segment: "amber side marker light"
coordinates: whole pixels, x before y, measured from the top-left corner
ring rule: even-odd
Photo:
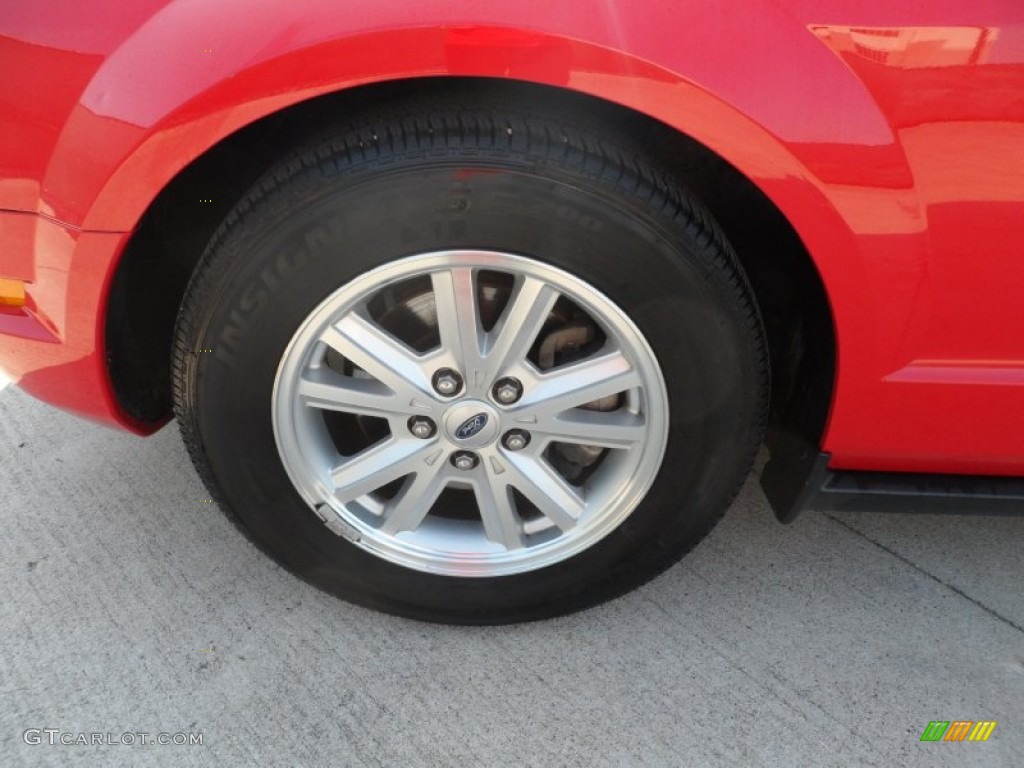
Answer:
[[[0,278],[0,306],[22,307],[25,303],[25,285],[23,281],[12,279]]]

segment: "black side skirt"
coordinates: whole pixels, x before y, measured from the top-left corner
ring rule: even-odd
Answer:
[[[784,523],[791,522],[802,510],[969,514],[982,515],[1024,515],[1024,478],[1009,477],[925,474],[837,470],[828,470],[829,454],[790,444],[789,450],[775,451],[761,474],[761,485],[778,519]]]

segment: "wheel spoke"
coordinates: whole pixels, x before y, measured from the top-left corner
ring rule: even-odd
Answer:
[[[515,364],[525,361],[529,351],[541,330],[560,294],[550,285],[536,278],[523,277],[518,284],[495,328],[490,332],[487,359],[490,371],[494,373],[503,372]]]
[[[389,501],[384,510],[384,521],[380,529],[384,533],[394,534],[403,531],[411,531],[417,529],[450,479],[446,462],[439,461],[433,467],[423,466],[413,475],[409,477],[395,497]]]
[[[386,418],[395,414],[408,412],[407,404],[378,381],[367,379],[343,376],[332,371],[321,368],[308,370],[299,381],[297,391],[299,396],[307,406],[326,410],[339,411],[362,415]]]
[[[556,415],[543,415],[529,428],[534,435],[547,437],[553,441],[618,449],[630,448],[645,440],[647,427],[643,418],[632,413],[618,411],[604,412],[579,409]]]
[[[321,340],[384,384],[398,395],[407,398],[431,397],[430,375],[414,352],[400,341],[367,319],[355,313],[349,313],[323,333]]]
[[[345,503],[378,489],[385,485],[406,475],[426,469],[427,465],[426,459],[439,450],[435,444],[413,439],[398,439],[391,437],[379,442],[359,453],[349,457],[330,471],[335,488],[334,497]]]
[[[491,461],[500,462],[498,458],[492,458],[486,465],[486,479],[475,485],[475,492],[486,536],[493,542],[503,545],[507,550],[520,549],[523,545],[521,524],[515,510],[510,487],[500,476]],[[504,464],[498,464],[502,475],[505,471]]]
[[[573,528],[585,509],[585,502],[574,488],[551,468],[544,460],[531,458],[521,454],[507,456],[507,470],[510,476],[507,482],[532,502],[547,518],[564,531]]]
[[[639,374],[620,351],[612,351],[541,374],[528,390],[517,410],[536,415],[553,415],[575,407],[637,387],[642,383]]]
[[[431,278],[437,315],[438,327],[442,348],[451,355],[453,363],[465,371],[484,370],[481,355],[482,330],[479,317],[476,286],[472,269],[465,267],[431,273]]]

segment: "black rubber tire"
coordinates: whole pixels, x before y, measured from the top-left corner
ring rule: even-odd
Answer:
[[[236,206],[213,237],[191,280],[176,324],[173,369],[175,408],[188,450],[214,498],[256,544],[305,581],[351,602],[407,617],[450,623],[487,624],[534,620],[584,608],[624,593],[664,570],[700,541],[725,512],[751,468],[766,420],[769,383],[765,336],[751,291],[731,249],[705,210],[645,161],[643,150],[613,136],[594,136],[565,117],[506,102],[499,107],[456,99],[391,104],[332,129],[282,160]],[[669,392],[670,434],[662,468],[643,502],[617,530],[575,557],[537,571],[488,579],[428,575],[380,559],[331,532],[297,495],[278,457],[271,422],[271,388],[284,349],[303,319],[334,290],[370,268],[417,252],[480,247],[532,256],[578,275],[613,299],[640,328],[660,361]]]

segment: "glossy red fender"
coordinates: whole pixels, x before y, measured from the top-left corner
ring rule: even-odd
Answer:
[[[880,3],[843,0],[761,0],[710,7],[694,0],[571,3],[432,0],[346,4],[331,0],[290,0],[286,3],[245,0],[124,0],[99,4],[50,1],[0,10],[0,70],[11,75],[0,87],[0,209],[38,214],[0,214],[0,237],[24,244],[0,255],[0,276],[31,280],[25,309],[1,311],[0,363],[36,395],[94,417],[135,427],[115,406],[104,372],[101,329],[106,287],[126,236],[161,189],[189,162],[239,127],[298,101],[365,83],[435,74],[514,78],[585,92],[647,113],[706,145],[748,176],[788,218],[812,255],[829,293],[839,346],[837,387],[824,447],[836,468],[1024,475],[1024,260],[1024,9],[1016,1],[908,0],[885,9]]]

